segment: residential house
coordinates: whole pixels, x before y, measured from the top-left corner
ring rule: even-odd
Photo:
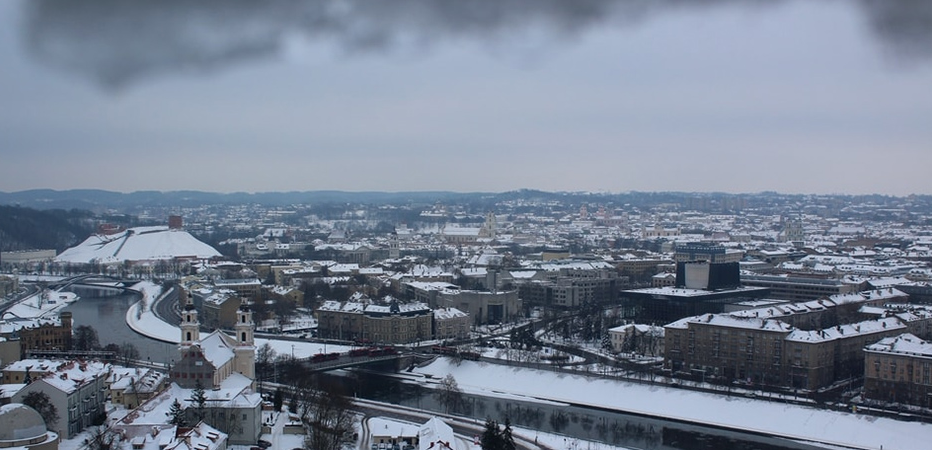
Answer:
[[[26,396],[34,391],[46,394],[61,416],[56,423],[47,424],[49,429],[53,430],[65,439],[70,439],[90,425],[102,423],[105,416],[105,404],[107,393],[106,380],[112,368],[110,364],[94,361],[83,362],[73,361],[61,364],[41,378],[34,379],[13,396],[12,401],[20,404]]]
[[[467,339],[470,328],[470,319],[468,314],[455,308],[441,308],[433,310],[433,338],[437,340],[452,340]]]

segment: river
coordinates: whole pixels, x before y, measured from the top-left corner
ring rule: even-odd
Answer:
[[[75,286],[71,289],[80,296],[79,300],[66,307],[64,311],[72,312],[74,326],[89,325],[97,331],[100,345],[131,343],[139,350],[142,357],[154,362],[163,363],[171,363],[178,356],[177,345],[162,342],[147,338],[137,333],[126,324],[125,316],[130,306],[140,299],[140,294],[126,293],[101,297],[91,296],[92,290],[88,290]]]
[[[570,406],[464,394],[464,407],[456,413],[477,418],[480,423],[487,417],[503,423],[506,417],[517,427],[565,435],[568,439],[567,448],[572,448],[576,439],[635,449],[680,450],[716,450],[725,449],[748,450],[777,450],[786,449],[807,450],[819,448],[782,439],[733,432],[610,411]],[[395,378],[376,372],[355,370],[351,371],[338,371],[322,376],[345,386],[347,393],[362,398],[438,412],[447,412],[434,396],[434,391],[417,384],[402,382]]]
[[[575,449],[576,439],[635,449],[678,450],[813,450],[819,448],[782,439],[721,430],[638,416],[594,409],[471,395],[465,395],[461,414],[473,417],[480,423],[487,417],[503,422],[507,416],[516,427],[567,435],[567,449]],[[101,345],[131,343],[137,347],[143,356],[155,362],[173,362],[177,354],[177,346],[150,339],[138,334],[125,324],[125,314],[129,307],[140,298],[137,294],[122,294],[104,297],[82,296],[80,300],[68,306],[65,310],[72,312],[75,326],[92,325],[97,331]],[[446,412],[433,396],[433,391],[418,384],[406,383],[380,372],[358,371],[339,371],[321,376],[344,385],[347,393],[363,398],[438,412]]]

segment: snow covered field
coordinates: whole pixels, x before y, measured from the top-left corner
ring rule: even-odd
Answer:
[[[29,297],[10,307],[6,313],[24,319],[28,319],[51,318],[57,316],[58,312],[69,304],[77,300],[78,296],[74,293],[68,292],[47,291],[38,293]]]
[[[794,439],[856,448],[917,450],[932,448],[932,425],[820,409],[741,397],[727,396],[613,380],[605,380],[532,369],[516,368],[488,363],[468,361],[454,363],[448,358],[438,358],[434,363],[413,372],[439,379],[451,373],[464,391],[490,394],[505,392],[529,398],[596,406],[675,419],[779,435]]]

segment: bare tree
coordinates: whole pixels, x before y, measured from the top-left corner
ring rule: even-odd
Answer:
[[[137,347],[133,344],[128,342],[124,342],[120,347],[120,356],[124,364],[124,365],[128,365],[132,361],[140,359],[141,354]]]
[[[437,390],[435,396],[438,402],[443,405],[446,413],[458,411],[465,404],[462,391],[458,386],[458,384],[452,374],[447,374],[440,382]]]
[[[92,327],[88,325],[81,325],[74,328],[72,342],[72,346],[74,350],[85,351],[90,351],[99,348],[99,341],[97,331]]]
[[[268,379],[274,372],[274,365],[276,353],[270,344],[267,342],[257,348],[256,355],[256,359],[255,364],[259,387],[260,391],[262,386],[262,382]]]
[[[350,399],[344,395],[341,386],[330,384],[311,391],[306,407],[305,422],[312,431],[306,441],[306,447],[312,450],[339,450],[346,435],[352,432],[355,426],[356,417],[352,412]]]
[[[128,409],[134,409],[140,405],[139,389],[141,385],[140,381],[142,377],[130,376],[130,383],[128,389],[132,391],[133,396],[136,403],[127,405]],[[124,391],[124,398],[128,397],[128,392]],[[136,375],[140,374],[137,368]]]
[[[313,405],[316,400],[317,395],[313,380],[308,379],[299,381],[297,385],[293,387],[292,394],[290,401],[290,410],[298,414],[302,422],[309,423],[313,413]]]
[[[112,446],[114,438],[113,434],[107,430],[105,426],[98,426],[89,430],[89,435],[85,449],[90,450],[109,450]]]

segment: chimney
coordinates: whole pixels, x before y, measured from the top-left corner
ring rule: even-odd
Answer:
[[[170,229],[175,230],[179,230],[183,228],[183,221],[182,216],[178,215],[170,215],[168,219],[168,225]]]

